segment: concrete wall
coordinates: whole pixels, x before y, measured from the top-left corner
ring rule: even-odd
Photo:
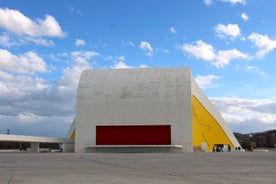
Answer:
[[[96,141],[96,133],[95,126],[101,125],[171,125],[171,143],[174,145],[182,145],[185,152],[193,152],[192,139],[191,100],[191,73],[189,68],[137,68],[135,69],[117,69],[95,70],[87,70],[83,72],[80,79],[78,91],[76,119],[75,120],[76,135],[75,144],[75,152],[85,152],[86,147],[94,146]]]

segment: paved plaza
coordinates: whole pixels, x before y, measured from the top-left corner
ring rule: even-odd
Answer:
[[[0,184],[50,184],[54,183],[63,184],[92,184],[96,183],[107,184],[144,184],[148,183],[153,184],[187,184],[191,183],[202,184],[245,184],[260,183],[264,184],[269,183],[274,184],[276,180],[276,152],[241,152],[207,153],[144,153],[110,153],[80,154],[58,153],[42,153],[38,154],[30,153],[0,153]]]

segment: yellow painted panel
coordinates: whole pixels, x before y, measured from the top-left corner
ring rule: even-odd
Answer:
[[[192,99],[192,118],[193,138],[193,146],[196,147],[200,147],[202,143],[207,142],[208,146],[208,150],[210,151],[214,148],[214,144],[227,144],[231,146],[232,149],[234,146],[224,131],[216,120],[200,102],[193,94]]]
[[[75,140],[75,128],[73,132],[74,133],[72,133],[70,138],[74,140]]]

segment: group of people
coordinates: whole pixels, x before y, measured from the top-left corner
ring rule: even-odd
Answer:
[[[226,150],[226,146],[225,148],[226,145],[218,145],[214,145],[213,150],[213,152],[223,152],[227,150],[229,152],[231,151],[231,149],[230,145],[227,145],[227,148]]]
[[[214,145],[213,150],[213,152],[222,152],[226,151],[226,147],[225,149],[224,145]],[[238,151],[242,151],[240,150],[248,151],[252,152],[253,150],[254,149],[250,146],[242,146],[242,148],[240,147],[235,147],[235,149],[233,150]],[[230,152],[231,150],[231,148],[229,144],[228,147],[227,151]]]

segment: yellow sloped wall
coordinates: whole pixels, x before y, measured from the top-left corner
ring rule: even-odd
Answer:
[[[196,147],[200,147],[202,143],[207,142],[208,146],[208,150],[211,151],[213,148],[214,144],[227,144],[231,146],[233,148],[234,146],[224,131],[219,124],[208,111],[193,94],[192,99],[192,119],[193,139],[193,146]]]
[[[75,140],[75,128],[74,131],[72,133],[70,138],[73,140]]]

